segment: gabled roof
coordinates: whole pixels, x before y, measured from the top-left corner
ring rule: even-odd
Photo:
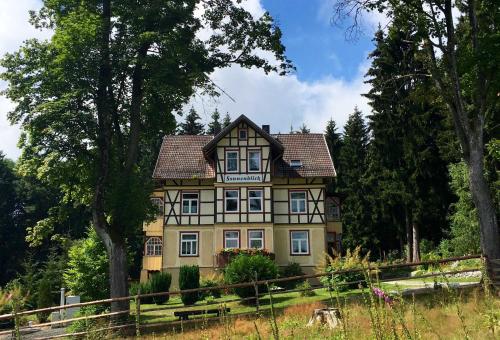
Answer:
[[[274,175],[281,177],[333,177],[337,175],[323,134],[307,133],[305,134],[281,134],[273,135],[273,137],[280,141],[284,148],[284,152],[281,158],[276,162]],[[289,163],[293,160],[301,160],[302,166],[298,168],[291,167]]]
[[[283,152],[283,147],[278,141],[256,124],[244,115],[241,115],[229,125],[225,128],[220,131],[208,144],[204,146],[203,151],[207,155],[216,147],[217,143],[233,129],[238,126],[242,122],[244,122],[257,132],[262,137],[267,140],[270,144],[276,148],[279,153]]]
[[[215,136],[201,135],[169,135],[164,137],[153,174],[153,179],[214,179],[216,170],[210,157],[219,140],[244,120],[250,127],[254,129],[273,146],[274,157],[278,157],[273,167],[272,175],[280,177],[334,177],[336,174],[332,160],[323,134],[280,134],[270,135],[246,117],[242,115],[231,124]],[[299,167],[292,167],[289,163],[293,160],[300,160],[303,165]]]
[[[215,171],[213,165],[203,154],[203,147],[213,139],[213,136],[201,135],[168,135],[164,137],[153,174],[153,179],[191,179],[195,178],[204,179],[215,178]]]

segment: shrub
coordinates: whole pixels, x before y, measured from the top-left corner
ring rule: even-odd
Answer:
[[[171,278],[172,278],[170,273],[160,272],[153,275],[150,280],[150,287],[151,293],[168,292],[170,288],[171,282]],[[158,305],[162,304],[167,303],[169,299],[169,295],[165,295],[163,296],[157,296],[153,297],[154,303]]]
[[[223,283],[222,279],[217,275],[215,274],[211,274],[213,275],[206,276],[201,278],[200,283],[200,288],[214,287],[222,285]],[[220,298],[222,294],[222,290],[220,289],[213,289],[209,291],[205,291],[201,292],[200,297],[202,299],[207,298],[205,297],[211,296],[214,298]]]
[[[311,288],[310,282],[306,280],[297,286],[297,289],[303,289],[299,293],[300,296],[305,297],[315,296],[316,295],[315,291],[311,290],[312,286]]]
[[[199,288],[200,279],[199,268],[197,265],[190,266],[184,265],[180,267],[179,278],[179,286],[180,290],[193,289]],[[199,292],[194,292],[192,293],[185,293],[181,294],[181,299],[184,305],[193,305],[199,300],[200,296]]]
[[[69,288],[73,294],[80,295],[82,302],[109,298],[109,263],[107,253],[104,245],[93,228],[89,228],[85,239],[75,241],[68,252],[68,265],[64,275],[65,286]]]
[[[348,249],[346,256],[343,258],[338,257],[334,259],[329,257],[327,266],[322,270],[327,273],[332,273],[338,271],[360,269],[368,265],[368,254],[363,259],[360,254],[360,247],[358,247],[351,253]],[[353,283],[347,284],[345,283],[356,281],[364,281],[365,277],[362,271],[357,272],[351,272],[335,274],[321,277],[320,281],[330,289],[334,289],[338,291],[344,291],[357,288],[361,283]],[[366,282],[362,282],[362,286],[366,286]]]
[[[293,263],[289,263],[286,267],[280,268],[280,272],[279,277],[282,278],[298,276],[300,276],[304,275],[304,274],[301,267],[298,263],[292,262]],[[280,282],[280,286],[287,290],[290,290],[296,288],[298,284],[304,282],[304,279],[298,279],[296,280],[292,280],[288,281]]]
[[[234,258],[226,268],[224,277],[227,284],[233,284],[249,282],[254,281],[257,273],[257,280],[264,280],[275,279],[278,273],[278,269],[274,261],[265,256],[259,255],[251,256],[243,255],[239,255],[235,258]],[[255,290],[253,286],[237,288],[233,290],[239,297],[244,298],[255,296]],[[264,285],[259,285],[259,293],[267,292],[267,287]]]
[[[52,289],[50,282],[46,277],[39,280],[37,287],[37,309],[45,308],[47,307],[51,307],[53,303],[53,299],[51,291]],[[37,314],[37,320],[41,323],[47,322],[50,312],[41,312]]]

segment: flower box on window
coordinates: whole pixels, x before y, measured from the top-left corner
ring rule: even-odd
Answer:
[[[224,248],[219,251],[216,255],[217,266],[220,268],[224,267],[235,257],[241,254],[250,255],[250,256],[255,255],[261,255],[266,256],[273,260],[275,259],[275,254],[265,249],[251,249],[229,248]]]

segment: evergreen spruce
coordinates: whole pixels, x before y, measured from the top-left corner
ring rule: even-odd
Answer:
[[[202,135],[204,132],[204,125],[200,122],[201,118],[192,106],[190,110],[186,117],[184,122],[179,124],[178,134],[183,135]]]
[[[227,114],[225,115],[222,123],[222,128],[225,128],[231,124],[231,116],[230,118],[229,113],[225,113]]]
[[[212,115],[211,114],[212,121],[208,124],[208,128],[206,132],[206,133],[210,135],[215,135],[219,133],[221,131],[222,127],[220,120],[220,114],[216,108]]]
[[[443,118],[439,104],[431,101],[434,90],[429,79],[417,47],[418,38],[413,27],[392,26],[386,37],[380,29],[375,34],[376,49],[370,54],[372,65],[367,74],[372,88],[366,95],[373,109],[369,122],[372,138],[370,145],[368,170],[363,180],[366,187],[372,191],[368,194],[372,203],[371,222],[385,249],[395,248],[405,240],[407,260],[419,261],[419,251],[420,235],[424,231],[427,238],[438,240],[441,236],[441,230],[447,226],[445,218],[450,198],[446,162],[441,158],[438,143],[439,136],[444,133]]]
[[[374,232],[371,227],[369,221],[369,203],[365,196],[364,187],[361,180],[366,170],[366,162],[368,143],[368,131],[360,111],[356,107],[354,111],[350,116],[345,126],[345,130],[343,138],[343,145],[339,157],[339,166],[342,170],[338,177],[339,191],[346,195],[343,205],[343,211],[342,217],[343,225],[343,247],[353,249],[357,246],[360,246],[364,252],[371,250],[370,246],[375,242]]]
[[[338,134],[335,121],[331,118],[327,123],[325,131],[325,139],[332,159],[334,164],[338,172],[339,156],[342,143],[340,132]]]

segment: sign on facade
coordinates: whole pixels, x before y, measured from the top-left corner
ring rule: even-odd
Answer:
[[[224,182],[227,183],[242,183],[257,182],[261,182],[263,181],[262,176],[262,174],[233,174],[235,175],[230,174],[226,174],[224,177]]]

